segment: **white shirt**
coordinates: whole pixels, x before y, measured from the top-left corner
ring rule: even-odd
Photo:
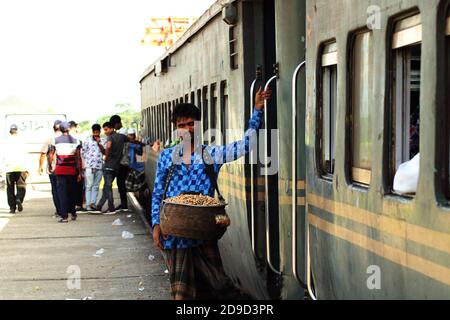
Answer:
[[[22,172],[27,171],[27,167],[28,165],[27,161],[28,157],[28,153],[26,145],[24,140],[18,135],[9,135],[6,140],[5,145],[3,149],[4,167],[4,172]]]

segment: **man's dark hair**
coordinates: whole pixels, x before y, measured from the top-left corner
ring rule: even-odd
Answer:
[[[74,121],[69,121],[69,126],[70,128],[77,127],[78,124]]]
[[[111,116],[111,117],[109,121],[110,122],[114,125],[120,123],[121,121],[121,117],[118,115],[115,115]]]
[[[114,129],[114,127],[113,123],[109,122],[105,122],[102,127],[105,128],[105,127],[109,128]]]
[[[188,103],[183,103],[176,105],[173,111],[172,117],[171,121],[175,124],[178,119],[188,118],[192,118],[197,121],[201,121],[201,112],[198,107],[197,108],[194,104]]]
[[[99,124],[95,124],[91,127],[92,131],[101,131],[101,126]]]

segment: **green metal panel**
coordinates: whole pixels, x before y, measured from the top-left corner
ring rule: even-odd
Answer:
[[[297,95],[298,101],[296,108],[297,113],[296,136],[293,136],[292,123],[292,79],[294,71],[299,64],[304,61],[305,55],[305,2],[297,0],[277,0],[275,8],[276,36],[277,61],[279,65],[279,78],[277,82],[277,103],[279,138],[279,195],[280,263],[283,275],[282,298],[293,299],[304,298],[304,289],[294,276],[292,261],[293,256],[292,247],[293,242],[292,213],[292,207],[290,200],[293,194],[297,197],[301,197],[302,190],[292,189],[292,180],[304,181],[306,173],[304,151],[304,114],[305,71],[301,71],[298,77]],[[296,269],[300,281],[305,282],[304,253],[304,206],[297,202],[296,210],[297,224],[294,229],[297,237],[297,262]],[[292,147],[297,141],[296,177],[292,177]]]

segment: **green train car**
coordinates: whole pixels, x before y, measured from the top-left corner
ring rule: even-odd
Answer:
[[[306,0],[235,1],[217,1],[199,19],[166,53],[146,70],[141,78],[143,133],[152,140],[170,141],[172,127],[169,120],[173,107],[179,102],[193,102],[202,110],[203,139],[205,143],[228,143],[242,137],[252,110],[252,97],[259,86],[270,87],[275,96],[266,108],[264,127],[268,133],[259,137],[258,150],[245,158],[222,166],[218,184],[228,203],[227,211],[233,223],[219,243],[225,270],[237,286],[256,299],[450,299],[450,125],[449,77],[450,73],[450,0]],[[404,195],[393,191],[394,176],[400,165],[420,153],[420,175],[416,193]],[[149,148],[147,152],[146,175],[152,189],[158,154]],[[207,130],[217,128],[224,137],[212,136]],[[226,129],[235,129],[226,136]]]
[[[369,299],[450,299],[450,213],[448,205],[449,175],[449,106],[448,91],[449,63],[449,1],[335,1],[331,10],[328,1],[309,1],[307,8],[307,73],[306,88],[307,218],[309,229],[310,264],[317,296],[326,299],[362,298]],[[420,150],[420,174],[416,193],[405,195],[394,192],[393,181],[398,166],[414,157]]]

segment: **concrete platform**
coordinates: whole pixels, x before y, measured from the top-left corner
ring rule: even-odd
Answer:
[[[0,195],[0,299],[112,299],[153,300],[170,299],[169,287],[170,283],[162,257],[158,250],[154,249],[151,236],[138,213],[132,212],[109,215],[94,215],[86,213],[79,213],[77,221],[71,221],[67,224],[59,224],[53,216],[54,209],[49,190],[50,186],[33,187],[29,185],[23,212],[10,216],[6,200],[6,194],[3,189]],[[134,238],[128,240],[122,239],[122,230],[134,233]],[[124,226],[112,226],[113,221],[120,218]],[[93,255],[100,249],[104,249],[104,253],[97,257]],[[149,260],[149,255],[153,255],[155,260]]]

